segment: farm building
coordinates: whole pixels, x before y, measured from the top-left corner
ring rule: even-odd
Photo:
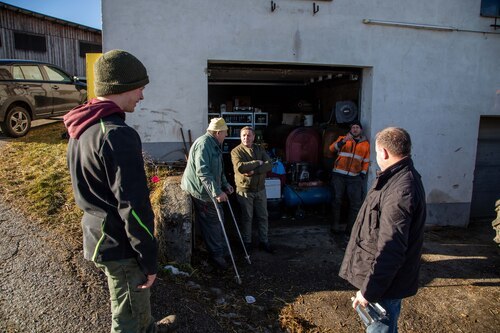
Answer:
[[[220,115],[230,124],[229,138],[224,142],[226,152],[238,141],[238,132],[242,125],[251,124],[259,128],[259,138],[290,168],[305,151],[312,175],[328,173],[332,157],[325,153],[325,148],[338,133],[345,133],[347,122],[359,118],[372,144],[375,133],[388,126],[399,126],[408,130],[413,140],[413,158],[426,188],[429,224],[466,226],[471,218],[493,216],[495,200],[500,197],[500,110],[498,104],[500,89],[500,58],[499,1],[474,0],[412,1],[391,0],[378,2],[344,0],[310,1],[306,0],[246,1],[217,0],[204,2],[193,0],[171,2],[152,0],[145,4],[130,0],[108,0],[103,2],[103,51],[118,48],[130,51],[145,63],[150,73],[150,82],[145,91],[145,99],[128,120],[142,136],[145,150],[156,159],[168,161],[182,158],[182,132],[190,131],[195,139],[204,133],[209,117]],[[377,173],[373,143],[368,187]],[[295,135],[302,129],[304,135]]]
[[[70,74],[82,77],[86,76],[85,53],[101,52],[101,31],[96,29],[31,11],[0,2],[0,58],[15,59],[22,59],[42,61],[57,65],[65,70]]]

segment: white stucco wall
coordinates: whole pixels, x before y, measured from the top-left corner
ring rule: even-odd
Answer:
[[[277,8],[272,13],[270,1],[256,0],[164,1],[104,0],[103,5],[103,51],[118,48],[130,51],[143,61],[148,69],[151,83],[145,89],[145,99],[128,120],[139,132],[147,149],[156,150],[160,147],[173,147],[165,143],[182,142],[180,128],[192,130],[194,139],[206,131],[207,79],[205,72],[208,60],[268,62],[357,66],[364,68],[361,116],[370,137],[385,126],[394,125],[406,128],[413,137],[415,163],[423,178],[430,210],[428,223],[466,225],[471,198],[479,122],[480,115],[499,115],[493,108],[495,93],[500,87],[500,35],[490,27],[494,20],[479,16],[480,0],[396,0],[374,1],[350,0],[316,1],[320,11],[313,16],[313,0],[276,0]],[[364,24],[363,19],[369,19],[454,27],[455,31],[439,31]],[[376,167],[371,167],[372,177]]]

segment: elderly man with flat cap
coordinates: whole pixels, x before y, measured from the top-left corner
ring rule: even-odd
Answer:
[[[202,237],[210,256],[210,261],[216,268],[224,270],[229,267],[225,258],[228,249],[225,240],[221,224],[218,217],[216,208],[212,200],[213,197],[218,204],[229,200],[227,195],[235,192],[233,188],[228,182],[225,176],[221,146],[228,133],[228,128],[223,118],[213,118],[210,123],[205,134],[195,140],[190,150],[186,167],[181,182],[181,188],[190,194],[195,208],[196,221],[200,228]]]

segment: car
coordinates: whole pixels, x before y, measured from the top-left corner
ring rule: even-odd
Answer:
[[[87,87],[85,82],[81,82],[78,77],[69,75],[62,69],[55,65],[49,63],[29,60],[0,59],[0,128],[5,135],[12,137],[20,137],[26,135],[30,129],[32,120],[56,117],[64,115],[73,108],[85,102],[87,98]]]

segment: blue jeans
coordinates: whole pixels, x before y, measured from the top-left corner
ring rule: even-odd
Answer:
[[[366,333],[397,333],[398,331],[397,324],[400,313],[401,307],[401,299],[384,299],[377,302],[386,310],[387,314],[386,319],[382,320],[378,323],[374,323],[366,328]]]
[[[196,213],[195,216],[197,224],[200,228],[202,237],[206,247],[211,257],[223,257],[227,252],[227,248],[220,220],[213,202],[208,202],[192,197]],[[224,216],[223,210],[220,204],[218,203],[223,220]]]

